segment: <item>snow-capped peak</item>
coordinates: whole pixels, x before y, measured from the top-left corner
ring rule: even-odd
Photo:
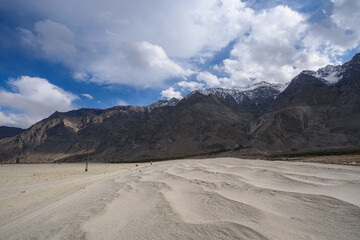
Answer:
[[[309,71],[311,70],[302,71],[303,74],[309,75],[317,78],[322,80],[329,85],[333,85],[337,83],[342,77],[344,72],[344,68],[340,65],[336,66],[331,65],[327,65],[326,67],[318,69],[317,71]]]
[[[267,87],[275,89],[279,91],[280,92],[284,91],[287,86],[288,86],[290,82],[283,84],[276,84],[270,83],[263,81],[260,82],[255,84],[249,87],[245,88],[244,87],[244,91],[248,91],[256,89],[262,87]]]
[[[213,94],[222,99],[224,99],[229,96],[231,96],[237,103],[241,103],[244,99],[246,95],[250,100],[254,100],[255,98],[272,96],[274,98],[279,94],[287,87],[288,83],[286,84],[273,84],[262,81],[263,82],[255,83],[254,85],[244,88],[222,89],[224,88],[212,88],[203,90],[198,92],[204,95],[208,95]]]
[[[254,90],[254,89],[262,87],[273,87],[277,84],[273,84],[263,81],[256,83],[248,87],[244,88],[238,88],[239,90],[246,91]]]
[[[160,100],[147,106],[147,108],[150,112],[151,111],[155,108],[161,107],[172,106],[176,106],[177,104],[180,100],[181,99],[173,98],[169,100]]]
[[[199,90],[194,91],[183,98],[186,99],[190,97],[196,93],[199,93],[203,95],[208,95],[212,94],[223,100],[228,97],[232,97],[239,105],[245,99],[249,99],[253,101],[257,104],[257,101],[262,98],[262,99],[269,98],[274,99],[287,87],[289,83],[285,84],[273,84],[262,81],[251,86],[244,88],[222,89],[224,88],[211,88],[199,91]],[[155,108],[170,106],[176,106],[180,101],[180,99],[173,98],[169,100],[160,100],[145,107],[150,111],[151,111]]]

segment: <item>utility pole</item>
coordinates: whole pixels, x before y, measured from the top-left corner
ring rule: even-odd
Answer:
[[[89,154],[90,147],[90,143],[94,141],[92,140],[88,140],[90,139],[84,140],[72,140],[61,139],[57,140],[48,140],[46,141],[55,142],[86,142],[87,144],[87,154],[86,163],[85,172],[89,171],[88,170]]]
[[[89,171],[88,170],[89,153],[90,143],[91,140],[86,141],[88,142],[87,149],[87,154],[86,165],[85,172]]]

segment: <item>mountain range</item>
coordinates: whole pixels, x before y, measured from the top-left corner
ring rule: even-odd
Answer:
[[[20,134],[0,140],[0,162],[40,162],[77,161],[85,159],[88,141],[90,141],[90,155],[93,160],[108,162],[121,162],[173,158],[225,151],[236,151],[248,154],[269,154],[360,146],[360,52],[347,63],[337,66],[329,65],[316,71],[303,71],[286,85],[261,82],[245,89],[229,89],[215,88],[193,91],[182,99],[161,100],[148,106],[118,106],[107,109],[80,109],[62,113],[56,112],[47,118],[35,124]]]

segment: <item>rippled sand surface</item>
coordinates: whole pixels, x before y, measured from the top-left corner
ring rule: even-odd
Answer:
[[[228,158],[200,160],[181,160],[141,164],[90,164],[90,172],[84,174],[82,165],[77,164],[45,165],[4,165],[0,170],[0,239],[178,239],[360,239],[360,167],[309,163],[274,162]]]

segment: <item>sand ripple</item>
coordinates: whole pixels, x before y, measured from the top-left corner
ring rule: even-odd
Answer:
[[[228,158],[200,160],[182,160],[134,165],[111,164],[94,166],[92,172],[86,174],[78,172],[73,165],[55,166],[38,165],[36,172],[33,166],[4,166],[0,171],[0,239],[238,239],[360,239],[360,167],[306,163],[273,162],[256,160],[245,160]]]
[[[187,160],[157,163],[128,173],[134,178],[129,179],[124,174],[115,181],[126,183],[127,187],[119,188],[119,197],[109,204],[103,213],[82,225],[87,238],[124,239],[360,239],[359,167],[332,166],[315,164],[307,164],[230,159],[212,159],[210,160]]]

